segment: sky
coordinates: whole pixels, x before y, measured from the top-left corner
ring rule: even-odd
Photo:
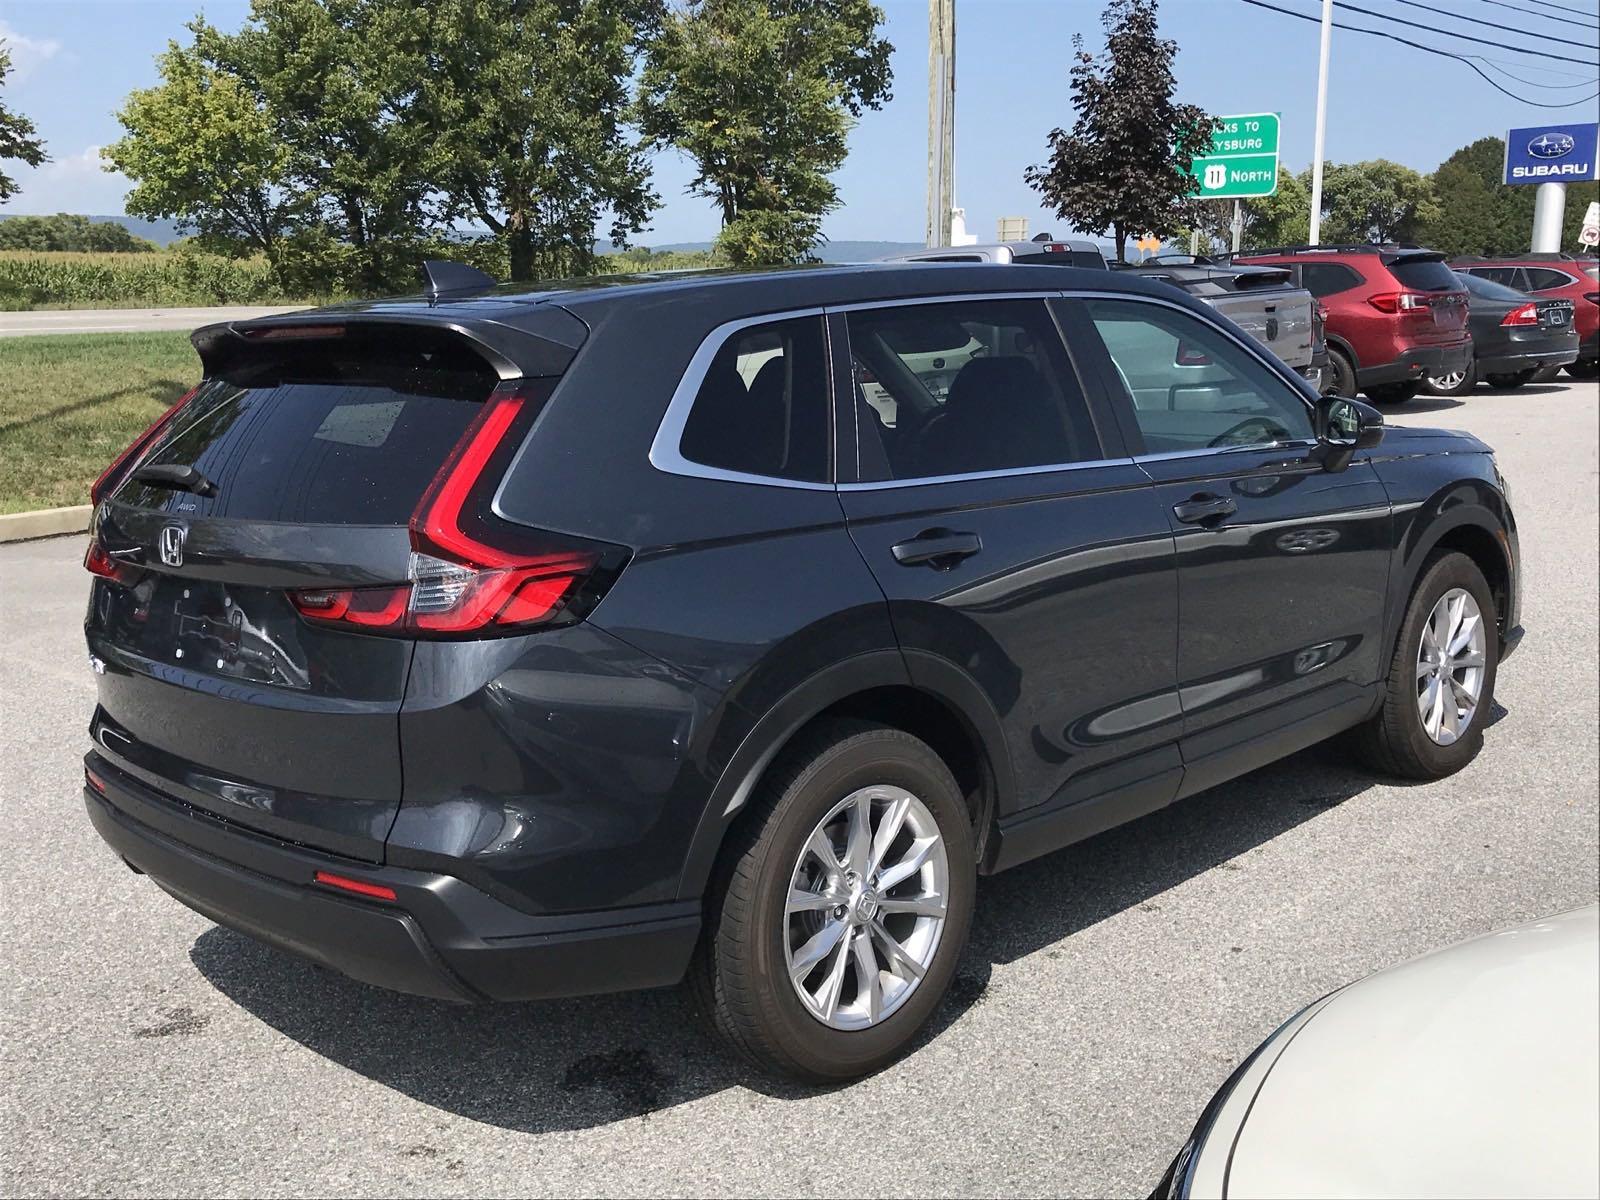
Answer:
[[[157,83],[154,59],[202,6],[193,0],[0,0],[0,36],[12,49],[14,73],[6,83],[5,103],[33,119],[54,161],[36,170],[9,163],[23,190],[6,208],[7,213],[120,213],[127,182],[100,170],[97,150],[120,135],[114,112],[130,90]],[[1101,0],[957,0],[956,200],[967,213],[967,228],[989,241],[999,216],[1027,216],[1031,232],[1068,233],[1023,182],[1023,168],[1046,159],[1048,132],[1072,121],[1067,75],[1075,32],[1099,49]],[[1475,138],[1545,122],[1596,120],[1596,101],[1544,110],[1500,94],[1463,64],[1352,32],[1334,31],[1326,152],[1334,162],[1389,158],[1425,172]],[[1318,26],[1233,0],[1164,0],[1160,7],[1161,33],[1177,41],[1178,98],[1220,115],[1272,111],[1282,114],[1284,165],[1299,171],[1312,157],[1318,49]],[[895,99],[865,114],[851,135],[849,159],[836,176],[843,204],[823,226],[831,239],[921,241],[925,222],[927,0],[879,0],[894,50]],[[1485,55],[1529,83],[1496,76],[1521,95],[1563,102],[1593,95],[1595,86],[1574,86],[1600,76],[1595,51],[1554,42],[1554,38],[1593,42],[1594,32],[1521,11],[1561,12],[1540,0],[1518,0],[1518,9],[1484,0],[1432,0],[1448,17],[1396,0],[1362,0],[1362,6],[1430,26],[1429,31],[1389,27],[1414,40]],[[692,172],[678,154],[665,152],[654,160],[655,181],[664,203],[642,245],[710,240],[719,227],[709,202],[683,193]],[[243,0],[213,0],[202,7],[209,22],[236,29],[249,11]],[[1465,22],[1469,16],[1543,34],[1524,38]],[[1315,15],[1317,0],[1271,0],[1279,7]],[[1589,0],[1559,0],[1566,9],[1594,12]],[[1450,34],[1481,36],[1494,45],[1467,45]],[[1505,48],[1512,42],[1541,49],[1525,56]],[[1371,25],[1382,22],[1346,12],[1339,19]]]

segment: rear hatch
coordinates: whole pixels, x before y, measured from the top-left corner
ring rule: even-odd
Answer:
[[[96,576],[85,626],[100,697],[91,732],[100,752],[141,781],[185,803],[276,837],[367,861],[378,861],[401,798],[398,715],[413,654],[414,588],[420,560],[470,576],[466,569],[415,556],[414,517],[482,425],[491,398],[505,395],[497,374],[464,340],[443,329],[351,330],[324,327],[307,335],[271,334],[212,369],[204,383],[97,485],[95,525],[87,565]]]
[[[1553,334],[1564,334],[1570,331],[1575,331],[1575,304],[1572,300],[1535,298],[1539,328]]]
[[[1441,254],[1429,251],[1384,254],[1382,261],[1402,290],[1370,297],[1369,302],[1382,311],[1393,312],[1401,322],[1403,335],[1416,344],[1455,344],[1467,336],[1468,301],[1464,288]]]

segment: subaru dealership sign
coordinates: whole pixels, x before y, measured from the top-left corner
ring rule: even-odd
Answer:
[[[1504,183],[1514,185],[1554,182],[1573,182],[1600,179],[1600,122],[1542,126],[1509,130],[1506,143]]]

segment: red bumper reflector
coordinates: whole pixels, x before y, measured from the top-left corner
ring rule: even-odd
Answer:
[[[398,897],[392,888],[349,878],[318,870],[314,877],[317,883],[368,897],[390,901],[395,901]]]
[[[107,789],[105,781],[92,770],[85,768],[85,781],[87,786],[96,792],[104,795]]]

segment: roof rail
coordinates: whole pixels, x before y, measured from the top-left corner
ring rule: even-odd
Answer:
[[[1254,248],[1248,248],[1222,256],[1228,258],[1264,255],[1287,255],[1328,253],[1424,251],[1429,249],[1413,243],[1387,243],[1294,245]]]
[[[1547,261],[1558,262],[1586,261],[1582,256],[1560,251],[1550,252],[1531,252],[1497,255],[1463,255],[1450,257],[1451,263],[1476,264],[1500,262]]]

